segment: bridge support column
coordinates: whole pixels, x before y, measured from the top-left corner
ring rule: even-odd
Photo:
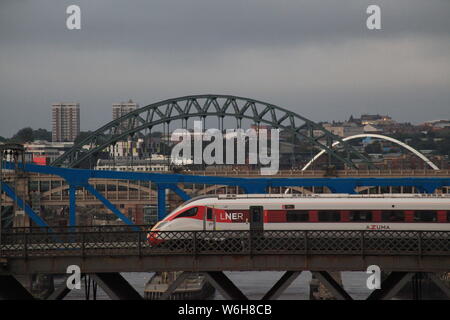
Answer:
[[[22,285],[14,276],[10,275],[0,275],[0,300],[34,300],[34,298],[29,291],[25,289]]]
[[[102,288],[108,295],[112,300],[141,300],[143,299],[141,295],[118,273],[97,273],[92,275],[92,277]]]
[[[283,274],[283,275],[274,285],[264,296],[261,300],[276,300],[292,283],[301,274],[301,270],[300,272],[294,271],[288,271]]]
[[[17,195],[15,190],[5,183],[0,181],[1,187],[1,189],[7,196],[16,201],[18,206],[23,209],[28,216],[39,226],[44,227],[49,227],[46,223],[39,215],[35,213],[31,207],[21,198]]]
[[[69,190],[69,226],[75,226],[76,224],[76,187],[72,185],[70,185]]]
[[[158,217],[158,221],[163,220],[166,215],[166,190],[165,186],[158,184],[157,185],[157,205]]]
[[[322,271],[318,271],[316,272],[312,272],[313,275],[331,292],[336,299],[341,300],[353,300],[351,296],[346,292],[342,286],[338,283],[336,281],[328,272]]]
[[[163,293],[159,299],[160,300],[165,300],[169,299],[170,295],[174,292],[183,281],[189,276],[190,272],[183,272],[168,286],[167,290]]]
[[[411,280],[415,273],[407,272],[391,272],[385,280],[381,284],[381,289],[376,290],[371,293],[367,299],[368,300],[388,300],[395,296],[404,286],[407,282]]]
[[[168,188],[176,193],[183,201],[187,201],[191,199],[191,197],[185,192],[176,185],[175,184],[171,184],[167,186],[169,187]]]
[[[134,223],[117,209],[114,205],[99,192],[92,186],[92,185],[88,184],[84,186],[92,195],[93,195],[105,205],[108,209],[125,223],[129,225],[133,225]],[[135,228],[136,232],[139,228]]]
[[[207,279],[222,295],[225,299],[230,300],[249,300],[234,284],[223,272],[217,271],[219,272],[204,272]]]

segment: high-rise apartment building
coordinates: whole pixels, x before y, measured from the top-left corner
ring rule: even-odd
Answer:
[[[52,105],[52,142],[73,142],[80,133],[80,112],[79,103],[56,103]]]
[[[113,119],[114,120],[126,114],[139,108],[139,105],[130,99],[128,102],[114,103],[112,107],[112,111]]]

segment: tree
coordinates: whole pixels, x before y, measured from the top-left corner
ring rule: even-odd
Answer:
[[[52,133],[49,131],[45,129],[40,128],[36,130],[34,130],[33,134],[34,140],[40,140],[51,141],[52,139]]]
[[[20,129],[11,139],[10,138],[11,142],[20,143],[32,142],[34,139],[33,133],[33,129],[31,127],[27,127],[22,129]]]
[[[76,138],[74,142],[74,144],[77,144],[81,142],[85,139],[90,135],[92,134],[92,131],[81,131],[79,135]]]

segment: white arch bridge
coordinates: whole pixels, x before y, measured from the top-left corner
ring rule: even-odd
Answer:
[[[410,151],[421,159],[426,163],[434,170],[440,170],[435,164],[424,155],[417,150],[406,144],[398,140],[388,136],[377,134],[359,134],[343,138],[342,141],[347,141],[361,138],[365,138],[370,137],[389,141],[399,145],[404,148]],[[307,170],[311,164],[323,155],[327,150],[322,150],[316,154],[301,170]],[[332,144],[332,148],[338,145],[341,141],[337,141]]]

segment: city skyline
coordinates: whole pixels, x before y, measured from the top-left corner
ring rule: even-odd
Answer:
[[[43,129],[51,132],[53,137],[57,135],[61,137],[61,133],[55,133],[53,129],[55,126],[54,119],[54,108],[58,105],[75,105],[78,110],[78,118],[82,114],[81,110],[83,109],[80,103],[60,102],[62,103],[53,103],[50,107],[52,110],[53,115],[50,115],[49,120],[49,126],[36,126],[30,125],[23,128],[18,128],[9,136],[0,136],[6,139],[10,138],[20,130],[28,127],[35,130],[38,129]],[[127,113],[140,108],[141,106],[130,98],[128,102],[119,102],[112,103],[112,120],[119,118]],[[341,124],[345,123],[353,118],[368,116],[385,116],[392,119],[394,123],[404,124],[410,122],[406,121],[402,121],[402,119],[394,119],[388,114],[382,115],[374,113],[373,114],[367,113],[363,113],[359,114],[351,114],[340,119],[335,119],[317,120],[317,122],[327,125],[337,124]],[[448,122],[450,121],[450,115],[448,118],[434,119],[430,119],[411,123],[412,125],[417,126],[441,121]],[[94,131],[98,128],[86,128],[81,130],[82,121],[78,120],[77,127],[78,125],[78,134],[82,132]],[[57,139],[53,142],[72,142],[76,139]],[[110,119],[103,124],[105,124],[111,121]],[[227,119],[228,122],[233,120]],[[133,105],[137,106],[137,108],[132,106]],[[325,126],[326,130],[329,127]]]
[[[0,96],[0,112],[8,115],[8,121],[1,121],[0,136],[10,136],[23,127],[50,128],[48,106],[55,101],[78,101],[81,106],[81,131],[94,130],[110,121],[110,104],[131,97],[143,106],[166,99],[195,94],[227,94],[257,99],[288,109],[314,121],[346,120],[352,115],[371,113],[387,114],[400,121],[416,123],[449,117],[450,99],[450,2],[434,0],[428,3],[419,0],[390,2],[385,0],[378,1],[382,14],[382,30],[367,30],[365,24],[368,1],[351,1],[345,4],[330,2],[325,5],[309,1],[231,1],[212,4],[204,0],[184,1],[133,1],[133,6],[114,1],[78,1],[82,14],[81,30],[68,31],[65,25],[67,3],[49,0],[23,3],[7,0],[0,3]]]

